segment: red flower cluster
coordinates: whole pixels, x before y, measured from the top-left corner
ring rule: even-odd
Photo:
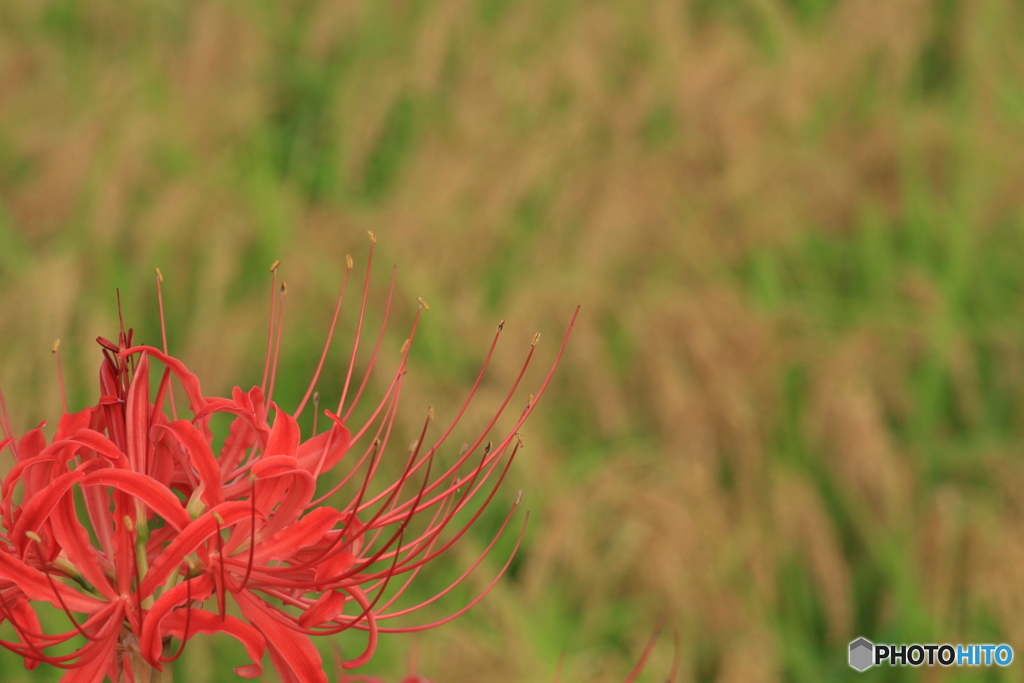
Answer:
[[[438,476],[431,471],[435,456],[472,399],[487,366],[487,361],[455,419],[431,445],[426,440],[432,410],[396,481],[382,486],[373,484],[393,427],[415,323],[385,394],[365,425],[350,430],[349,417],[362,396],[384,338],[383,324],[355,398],[346,406],[367,299],[364,289],[355,344],[337,410],[324,412],[331,428],[303,438],[297,419],[313,394],[346,290],[343,284],[324,351],[304,399],[292,414],[272,402],[285,289],[278,291],[275,272],[267,361],[262,384],[247,391],[235,387],[230,398],[205,397],[196,376],[164,349],[133,344],[132,332],[122,330],[116,344],[104,339],[98,404],[63,416],[49,444],[41,426],[15,439],[0,393],[0,450],[13,453],[15,464],[2,483],[0,509],[0,622],[9,621],[18,638],[0,644],[23,657],[29,669],[42,662],[68,670],[62,680],[74,683],[133,680],[129,672],[164,668],[196,633],[226,632],[243,643],[253,663],[235,669],[243,677],[258,676],[265,651],[286,683],[327,681],[321,656],[309,637],[356,629],[369,632],[366,651],[342,664],[347,670],[362,665],[373,655],[379,632],[428,629],[458,616],[486,594],[443,620],[409,628],[385,628],[381,622],[410,613],[446,594],[450,587],[422,604],[398,610],[391,607],[422,568],[460,538],[492,499],[520,445],[517,431],[537,403],[532,395],[509,431],[485,445],[486,438],[519,386],[521,373],[486,429]],[[44,633],[33,605],[46,602],[66,612],[71,628],[59,634]],[[230,416],[230,433],[217,448],[209,422],[216,413]],[[190,417],[178,420],[170,385],[177,380],[189,401]],[[77,638],[82,645],[68,654],[52,654],[50,649]],[[164,366],[157,389],[150,395],[154,361]],[[332,487],[317,497],[317,484],[329,472]],[[343,503],[333,503],[342,487],[353,495]],[[343,460],[350,465],[343,477],[335,471]],[[550,371],[536,394],[539,398],[550,378]],[[232,600],[240,617],[227,614]],[[387,592],[391,580],[404,581]]]

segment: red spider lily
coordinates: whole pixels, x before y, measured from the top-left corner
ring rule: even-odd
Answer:
[[[474,397],[501,331],[501,324],[476,381],[453,421],[431,445],[426,439],[432,411],[397,480],[370,493],[392,430],[419,311],[390,384],[366,423],[352,432],[346,424],[363,394],[382,345],[394,281],[366,374],[346,407],[366,307],[369,267],[349,367],[336,411],[324,411],[329,430],[303,438],[297,420],[313,393],[335,328],[351,266],[350,259],[324,349],[306,395],[291,415],[272,401],[286,287],[277,290],[275,266],[267,360],[261,385],[223,399],[204,396],[197,377],[163,348],[133,344],[132,330],[120,333],[117,344],[102,339],[101,396],[97,406],[63,416],[49,445],[40,426],[15,440],[0,393],[1,450],[10,449],[16,463],[3,482],[0,509],[0,621],[10,621],[18,639],[0,643],[23,657],[29,669],[43,662],[66,669],[65,681],[133,680],[132,670],[163,669],[196,633],[226,632],[243,643],[253,663],[235,669],[243,677],[259,676],[265,650],[285,682],[326,681],[322,660],[310,637],[355,629],[368,632],[367,649],[341,666],[354,669],[372,658],[380,632],[406,632],[435,627],[463,613],[483,597],[504,573],[508,563],[479,596],[447,618],[413,627],[383,627],[388,620],[412,613],[446,594],[479,564],[498,537],[453,585],[421,604],[399,610],[392,607],[421,569],[457,541],[491,501],[521,443],[517,432],[537,403],[532,394],[509,431],[485,445],[486,438],[513,397],[535,348],[535,338],[521,372],[485,430],[439,475],[433,473],[434,458]],[[60,634],[44,634],[31,604],[47,602],[66,612],[72,627]],[[215,453],[210,417],[220,413],[232,416],[229,435]],[[317,481],[344,460],[351,466],[325,495],[315,496]],[[192,416],[179,420],[169,384],[175,378],[184,389]],[[70,654],[49,654],[48,649],[75,639],[86,643]],[[150,396],[151,361],[164,365],[156,395]],[[333,503],[346,483],[357,492],[349,501]],[[561,355],[561,350],[536,394],[541,396]],[[242,617],[227,614],[229,599]],[[391,581],[401,578],[401,585],[387,593]],[[510,522],[513,506],[497,534]]]

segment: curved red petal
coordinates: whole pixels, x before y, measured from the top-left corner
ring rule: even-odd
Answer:
[[[321,595],[299,618],[299,625],[305,628],[310,628],[334,619],[341,613],[347,600],[347,596],[343,592],[336,590],[329,590]]]
[[[144,658],[155,666],[160,666],[159,660],[163,647],[162,639],[165,633],[164,622],[172,615],[174,608],[185,603],[190,598],[201,601],[206,600],[212,592],[213,582],[207,573],[172,587],[161,595],[147,612],[144,618],[140,638],[140,649]],[[193,610],[193,617],[200,610]]]
[[[299,520],[285,527],[269,538],[258,544],[256,548],[255,561],[261,564],[290,557],[303,548],[316,543],[339,522],[347,517],[333,508],[323,507],[315,509]]]
[[[46,601],[60,609],[60,603],[50,583],[42,572],[16,558],[8,552],[0,550],[0,577],[16,584],[29,599],[35,601]],[[53,582],[68,609],[77,612],[91,614],[103,609],[108,603],[87,596],[59,582]]]
[[[246,619],[263,633],[266,638],[272,661],[283,679],[300,683],[328,683],[320,654],[307,636],[300,634],[280,621],[283,617],[274,617],[272,607],[248,591],[243,590],[235,594],[235,598]]]
[[[140,592],[143,599],[151,595],[156,588],[164,582],[171,572],[177,569],[185,557],[193,552],[203,543],[218,532],[218,528],[229,526],[241,520],[250,518],[250,503],[246,501],[233,501],[224,503],[202,515],[191,523],[167,546],[163,550],[150,567],[143,580]],[[213,514],[219,515],[224,521],[219,524]]]
[[[143,502],[154,512],[180,531],[193,521],[175,495],[167,488],[151,477],[134,471],[114,469],[104,469],[87,474],[80,484],[82,487],[101,486],[109,486],[120,490]]]
[[[128,457],[135,471],[146,473],[148,469],[148,450],[150,416],[149,389],[149,362],[147,354],[142,354],[141,358],[135,368],[127,396],[125,421],[126,426]]]
[[[190,461],[197,471],[205,488],[201,498],[211,509],[224,501],[221,483],[221,474],[220,469],[208,442],[192,423],[187,420],[177,420],[159,428],[169,431],[179,442],[188,454]]]
[[[289,455],[293,457],[297,455],[300,436],[298,425],[295,419],[291,416],[278,409],[270,436],[265,449],[265,456],[284,455]]]
[[[107,599],[112,601],[117,599],[118,595],[103,571],[100,554],[91,543],[88,532],[78,519],[73,500],[70,496],[64,496],[51,519],[55,539],[64,551],[68,559],[81,573],[84,578],[89,582]]]
[[[75,442],[94,450],[120,468],[129,469],[129,464],[126,455],[108,438],[96,430],[85,428],[81,428],[67,440]]]
[[[80,429],[87,428],[92,418],[93,408],[89,407],[81,411],[74,413],[64,413],[59,420],[57,430],[53,441],[60,441],[68,438]]]
[[[235,638],[244,645],[249,656],[253,663],[234,668],[235,673],[244,678],[254,678],[262,674],[262,660],[266,646],[266,639],[256,628],[237,618],[229,615],[222,617],[209,611],[198,609],[192,609],[188,619],[189,636],[199,633],[212,633],[223,632]],[[174,611],[163,620],[163,625],[167,633],[179,638],[184,635],[186,617],[182,609]]]
[[[84,473],[79,471],[71,471],[61,475],[29,499],[22,509],[22,513],[10,533],[10,539],[23,553],[27,542],[25,533],[29,531],[36,532],[49,516],[62,497],[70,490],[72,486],[84,477]]]
[[[338,463],[348,450],[351,444],[351,434],[349,429],[341,422],[331,425],[331,429],[306,441],[299,447],[298,456],[298,462],[300,467],[312,473],[319,467],[320,473],[331,469]]]
[[[181,361],[151,346],[139,345],[127,349],[119,353],[119,357],[126,357],[135,353],[143,353],[153,356],[170,368],[180,381],[190,401],[192,413],[197,413],[204,408],[207,402],[201,391],[198,377],[189,371]]]

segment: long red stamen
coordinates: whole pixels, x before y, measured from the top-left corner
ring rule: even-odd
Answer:
[[[630,673],[623,683],[633,683],[643,670],[657,640],[663,626],[659,625],[652,636],[649,640],[640,658]]]
[[[473,607],[489,593],[509,568],[521,545],[529,519],[529,513],[527,511],[519,536],[511,554],[503,567],[482,592],[463,608],[443,619],[427,624],[412,627],[398,628],[390,628],[378,627],[377,631],[381,633],[411,633],[431,629],[449,622],[459,617]],[[355,628],[365,631],[365,627],[355,625]]]
[[[351,573],[359,573],[379,560],[392,545],[397,537],[403,537],[405,528],[410,524],[415,515],[413,507],[410,513],[402,521],[398,529],[392,536],[385,545],[363,563],[352,569]],[[374,547],[387,525],[379,525],[378,521],[388,509],[393,508],[393,502],[397,497],[399,489],[395,489],[395,494],[386,501],[379,510],[366,524],[366,528],[376,528],[373,537],[366,542],[366,548]],[[429,479],[430,471],[429,462],[423,481],[415,499],[421,499]],[[408,467],[403,475],[402,480],[409,479]],[[403,546],[400,542],[398,547]],[[397,551],[393,554],[398,555]]]
[[[55,357],[59,385],[63,412],[67,414],[67,403],[62,368],[59,349],[61,340],[57,339],[52,348],[52,352]]]
[[[473,515],[453,537],[438,550],[431,552],[413,564],[407,564],[410,557],[413,557],[420,552],[412,553],[403,562],[403,569],[408,570],[416,566],[421,566],[439,555],[456,544],[470,527],[479,517],[494,498],[515,458],[518,448],[517,444],[500,475],[487,496]],[[478,487],[464,497],[466,503],[460,502],[445,519],[438,524],[436,528],[427,531],[420,539],[424,539],[432,535],[437,535],[463,508],[476,494]],[[488,473],[481,480],[479,486],[483,485]],[[369,574],[370,578],[374,578],[374,574]],[[495,465],[500,461],[495,460]]]
[[[670,676],[665,683],[674,683],[680,667],[681,659],[680,641],[678,631],[673,630],[673,640],[674,650],[672,666]]]
[[[443,501],[441,507],[446,508],[446,512],[441,515],[441,521],[436,523],[437,515],[433,518],[419,538],[405,547],[400,548],[394,552],[408,552],[402,562],[403,568],[407,571],[414,566],[418,568],[424,565],[423,561],[412,566],[407,564],[422,552],[426,551],[430,555],[430,550],[439,537],[441,532],[460,511],[465,508],[469,501],[479,489],[475,484],[478,478],[483,482],[488,478],[498,461],[494,460],[490,470],[484,471],[491,445],[485,447],[482,457],[481,463],[472,473],[468,480],[455,478],[451,487],[451,491],[457,493],[462,491],[457,500],[454,496],[447,494],[441,497],[435,497],[435,501]],[[420,510],[425,509],[435,503],[431,502],[420,506]],[[448,547],[457,539],[453,539],[444,547]],[[514,450],[510,460],[516,455]],[[485,473],[481,479],[481,472]]]
[[[402,572],[409,574],[404,583],[386,603],[380,607],[381,614],[388,609],[399,599],[422,569],[422,565],[410,571],[403,567]],[[439,507],[427,528],[434,524],[439,516],[443,516],[450,509],[451,501],[447,501]],[[427,547],[427,552],[430,551],[437,540],[437,535],[430,542]],[[400,565],[406,560],[403,560],[398,564]]]
[[[447,439],[463,416],[475,395],[480,385],[492,357],[505,322],[501,321],[498,325],[490,347],[474,383],[452,421],[435,443],[427,455],[432,455]],[[532,348],[517,378],[508,393],[498,412],[473,445],[465,452],[461,454],[459,460],[450,467],[447,472],[438,478],[438,482],[449,478],[466,460],[475,448],[481,443],[497,420],[518,386],[532,355]],[[428,493],[437,487],[433,485],[428,489]],[[387,495],[386,490],[379,495]]]
[[[266,406],[270,406],[275,385],[281,341],[281,336],[283,325],[283,319],[284,305],[287,292],[287,284],[282,282],[280,290],[280,303],[278,311],[277,328],[273,360],[271,367],[271,374],[269,387],[266,396]]]
[[[316,565],[335,556],[350,546],[354,539],[359,537],[358,533],[347,542],[340,544],[355,513],[349,512],[348,520],[341,534],[336,535],[324,550],[314,558],[302,563],[293,564],[286,567],[266,567],[262,570],[269,573],[281,572],[291,573],[297,570],[303,570]],[[372,457],[370,466],[356,497],[356,507],[364,495],[369,483],[372,473],[375,469],[374,465],[380,453],[380,442],[375,440],[369,453]]]
[[[161,329],[162,347],[165,355],[169,355],[162,292],[162,286],[163,278],[160,269],[155,268],[158,307]],[[177,420],[176,406],[173,394],[173,387],[169,387],[169,400],[171,408],[172,418]]]
[[[367,527],[372,527],[375,523],[386,511],[391,512],[400,496],[405,483],[417,468],[415,467],[417,458],[423,443],[430,424],[434,418],[433,408],[428,408],[428,414],[419,437],[410,451],[410,455],[406,470],[398,480],[398,486],[388,487],[394,491],[389,497],[389,502],[382,507],[379,513],[367,522]],[[378,528],[377,533],[366,545],[370,546],[374,545],[382,528]]]
[[[368,254],[366,272],[364,282],[364,287],[352,350],[344,384],[338,406],[337,414],[340,415],[341,409],[344,404],[347,394],[353,372],[362,330],[371,275],[374,246],[376,242],[371,233],[371,245]],[[387,307],[385,310],[385,323],[387,315]],[[370,373],[368,367],[367,375]]]
[[[308,388],[293,416],[297,420],[303,411],[306,404],[314,390],[317,381],[324,364],[336,327],[339,314],[352,266],[351,256],[346,255],[347,266],[337,300],[336,305],[331,323],[321,356]]]
[[[520,502],[518,497],[516,503],[512,506],[503,523],[491,541],[481,554],[460,577],[443,590],[427,600],[413,607],[384,615],[379,615],[379,620],[396,618],[416,611],[436,601],[448,593],[464,581],[482,562],[490,552],[504,532]]]
[[[517,452],[514,448],[501,474],[488,495],[477,510],[458,532],[439,549],[428,554],[413,564],[405,566],[406,570],[426,563],[443,553],[462,537],[470,527],[479,517],[490,503],[504,479]],[[463,505],[461,504],[454,508],[452,512],[432,533],[436,534],[440,532],[454,516],[462,509]],[[473,490],[466,499],[467,503],[475,494]]]
[[[360,398],[367,385],[372,370],[375,366],[384,337],[392,303],[396,282],[396,269],[393,268],[389,290],[384,309],[382,321],[376,342],[370,358],[367,364],[367,368],[356,394],[342,420],[348,420],[352,412],[358,404]],[[347,376],[346,384],[343,390],[343,396],[347,394],[348,382],[351,376],[352,363],[350,363],[350,370]],[[335,415],[340,415],[342,406],[340,401]]]
[[[264,371],[261,383],[261,391],[266,396],[267,383],[271,359],[273,345],[274,327],[274,318],[277,294],[276,271],[280,264],[280,260],[276,260],[270,267],[270,271],[272,274],[272,281],[270,303],[269,327]]]
[[[413,514],[409,514],[401,523],[392,538],[379,550],[375,554],[358,564],[353,566],[342,575],[329,578],[323,583],[330,583],[361,572],[368,567],[379,561],[381,557],[395,541],[403,536],[406,529],[413,518]],[[429,481],[430,469],[429,464],[424,477],[424,481],[416,497],[421,498],[427,482]],[[372,527],[377,518],[377,515],[366,526],[367,528]],[[407,477],[408,465],[402,477]],[[382,512],[389,504],[389,502],[382,506]],[[351,544],[355,539],[351,539],[346,545]],[[395,552],[395,560],[399,555]]]
[[[358,443],[369,429],[376,422],[380,412],[386,409],[384,417],[375,434],[374,441],[380,441],[382,445],[387,441],[397,411],[398,397],[398,389],[401,379],[401,371],[395,375],[384,396],[367,422],[351,439],[352,444]],[[319,505],[340,490],[352,477],[365,458],[365,454],[357,466],[336,485],[323,495],[313,501],[307,506],[307,510]],[[342,426],[342,420],[333,414],[325,411],[325,416]],[[326,455],[326,448],[318,462],[318,468],[314,471],[318,472]]]

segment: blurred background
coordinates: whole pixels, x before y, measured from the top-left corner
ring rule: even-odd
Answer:
[[[169,343],[215,395],[260,383],[272,262],[280,258],[289,298],[276,399],[294,408],[312,374],[349,252],[360,286],[372,229],[378,237],[368,316],[379,322],[393,264],[398,281],[377,390],[389,379],[420,295],[432,304],[419,329],[398,424],[412,440],[428,404],[449,417],[471,384],[498,320],[507,321],[492,373],[446,457],[453,458],[510,385],[535,331],[543,332],[536,369],[549,364],[576,304],[583,310],[553,383],[523,433],[527,443],[491,513],[406,599],[409,605],[445,586],[483,548],[521,487],[531,516],[524,547],[497,589],[468,615],[433,632],[386,638],[368,671],[397,680],[414,648],[421,673],[440,683],[551,681],[564,654],[563,681],[622,681],[661,618],[680,635],[681,682],[1019,681],[1024,669],[881,669],[858,675],[846,663],[847,642],[859,636],[887,643],[1009,643],[1024,657],[1024,458],[1024,5],[1010,0],[166,0],[33,0],[0,4],[0,379],[18,432],[61,414],[51,344],[59,336],[72,409],[96,402],[97,335],[117,335],[116,288],[139,340],[159,343],[153,268],[164,271]],[[230,681],[245,657],[230,640],[198,636],[176,668],[181,681]],[[499,570],[515,540],[511,531],[468,584],[411,625],[442,617],[464,605]],[[351,347],[356,308],[349,299],[320,389],[336,398]],[[29,673],[6,651],[0,661],[4,681],[56,681],[54,669]],[[663,634],[642,681],[663,680],[672,658],[672,637]],[[359,635],[338,638],[345,652],[360,651]]]

